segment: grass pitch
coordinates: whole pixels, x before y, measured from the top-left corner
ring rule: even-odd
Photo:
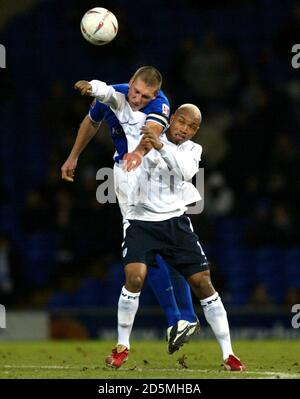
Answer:
[[[288,379],[300,378],[300,344],[296,341],[234,341],[235,352],[247,366],[247,372],[225,372],[221,366],[222,361],[220,349],[216,341],[195,341],[186,344],[179,352],[169,356],[166,351],[166,343],[162,341],[136,341],[132,343],[132,347],[128,361],[118,370],[107,368],[104,364],[104,359],[115,343],[107,341],[51,341],[29,342],[0,342],[0,379],[66,379],[149,379],[153,378],[204,379],[258,378],[267,379],[279,378]]]

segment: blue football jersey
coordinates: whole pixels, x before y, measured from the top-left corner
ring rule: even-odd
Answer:
[[[117,154],[113,159],[117,162],[123,158],[124,154],[128,152],[127,139],[122,127],[114,113],[108,106],[95,99],[90,106],[89,115],[92,120],[96,122],[100,122],[103,120],[109,125],[110,132]],[[167,124],[170,112],[170,105],[168,100],[164,93],[160,90],[156,98],[150,102],[143,108],[139,110],[147,115],[146,121],[155,121],[160,124],[165,128]],[[118,84],[112,85],[115,90],[126,95],[128,94],[128,84]],[[164,116],[163,120],[160,118],[155,117],[158,116]]]

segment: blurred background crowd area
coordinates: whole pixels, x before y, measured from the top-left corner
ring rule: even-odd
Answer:
[[[96,78],[111,83],[127,82],[135,70],[142,65],[154,65],[162,72],[164,79],[163,89],[170,99],[173,110],[185,101],[197,104],[203,113],[203,123],[195,140],[204,147],[201,166],[205,168],[205,205],[202,214],[192,216],[193,224],[211,264],[213,280],[227,304],[237,306],[270,307],[300,303],[300,179],[300,70],[293,69],[291,63],[293,44],[300,43],[300,3],[292,0],[230,1],[152,1],[126,2],[121,0],[94,2],[74,0],[28,0],[17,4],[1,0],[0,39],[7,52],[7,69],[1,69],[0,114],[1,125],[0,148],[0,303],[16,308],[35,308],[116,306],[123,279],[120,249],[122,238],[121,216],[117,204],[99,204],[96,199],[97,182],[95,173],[102,167],[112,167],[113,147],[106,127],[102,125],[98,134],[79,159],[75,182],[71,184],[61,180],[60,169],[71,149],[81,121],[87,113],[91,100],[80,96],[72,87],[77,80]],[[85,12],[96,5],[108,8],[115,13],[119,22],[119,33],[113,42],[103,47],[92,46],[82,38],[79,27],[80,19]],[[156,301],[147,283],[141,300],[143,304],[156,305]]]

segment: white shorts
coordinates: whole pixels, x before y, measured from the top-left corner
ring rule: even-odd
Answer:
[[[121,212],[123,219],[125,219],[128,208],[129,198],[135,195],[138,189],[138,172],[136,171],[127,172],[122,169],[122,163],[114,163],[114,188],[118,201]]]

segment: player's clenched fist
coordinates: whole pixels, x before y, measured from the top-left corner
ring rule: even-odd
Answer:
[[[141,129],[141,134],[143,134],[142,143],[146,148],[150,146],[155,149],[158,150],[159,150],[163,147],[163,143],[160,140],[156,133],[151,130],[152,129],[147,126],[143,126]]]
[[[124,163],[123,168],[124,170],[129,171],[134,170],[142,163],[143,155],[137,151],[133,151],[135,152],[127,153],[125,154],[123,158]]]
[[[76,89],[80,91],[81,95],[91,95],[92,91],[92,87],[90,83],[88,81],[82,80],[77,82],[76,82],[74,86],[75,88]]]

